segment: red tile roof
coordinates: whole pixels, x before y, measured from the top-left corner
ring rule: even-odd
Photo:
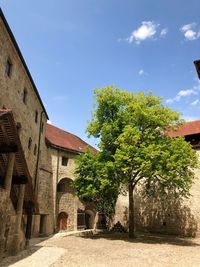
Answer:
[[[170,137],[185,136],[196,134],[200,134],[200,120],[198,120],[194,121],[186,122],[177,128],[177,130],[174,130],[168,131],[168,134]]]
[[[85,152],[87,147],[89,147],[90,148],[92,153],[95,154],[98,152],[95,148],[91,146],[81,139],[75,135],[73,134],[56,127],[50,124],[47,124],[46,127],[46,138],[51,145],[64,149],[72,151],[77,153],[81,153]]]

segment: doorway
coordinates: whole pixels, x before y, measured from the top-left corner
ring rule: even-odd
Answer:
[[[61,214],[60,212],[58,216],[57,223],[58,231],[65,231],[67,230],[67,226],[68,214],[65,212],[61,212]]]

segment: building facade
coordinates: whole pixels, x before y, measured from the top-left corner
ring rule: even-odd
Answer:
[[[70,133],[49,124],[47,124],[46,129],[46,137],[48,149],[51,160],[50,165],[52,166],[53,184],[53,199],[54,227],[55,231],[74,231],[78,229],[86,229],[93,228],[95,223],[96,211],[94,207],[90,204],[81,202],[78,198],[74,189],[73,182],[75,178],[74,172],[75,170],[76,158],[80,153],[84,153],[88,146],[92,153],[97,153],[96,149],[90,146],[78,137]]]
[[[51,214],[48,195],[38,200],[38,188],[40,184],[40,177],[50,181],[47,165],[47,149],[45,141],[45,129],[48,116],[42,102],[36,87],[14,37],[4,16],[0,9],[0,180],[0,226],[0,254],[15,254],[19,249],[23,248],[30,238],[32,229],[32,222],[34,222],[36,214]],[[39,205],[40,201],[44,205]]]

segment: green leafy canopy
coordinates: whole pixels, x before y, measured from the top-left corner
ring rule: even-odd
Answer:
[[[77,179],[75,183],[79,196],[94,199],[100,196],[104,197],[108,199],[113,195],[117,195],[120,191],[120,185],[127,185],[133,191],[137,183],[142,180],[146,188],[146,193],[153,194],[158,187],[161,193],[165,193],[169,190],[173,189],[181,196],[187,196],[194,177],[193,169],[197,166],[197,156],[190,144],[185,141],[182,137],[176,138],[172,138],[167,135],[167,130],[182,123],[177,112],[164,105],[161,98],[155,96],[150,92],[147,96],[142,92],[137,93],[129,92],[111,86],[95,90],[96,105],[95,105],[91,121],[88,125],[87,130],[90,136],[99,138],[100,142],[99,144],[100,152],[93,156],[88,152],[79,157],[76,171]]]

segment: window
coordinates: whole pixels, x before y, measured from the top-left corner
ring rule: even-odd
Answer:
[[[33,139],[29,138],[28,144],[28,148],[30,151],[32,144],[32,140]]]
[[[67,166],[68,162],[68,158],[66,157],[62,157],[62,164],[63,166]]]
[[[7,59],[6,65],[5,68],[5,73],[9,78],[11,76],[12,70],[12,64],[10,60],[11,59]]]
[[[23,94],[23,103],[26,104],[27,102],[27,91],[28,90],[24,89]]]
[[[39,122],[38,121],[38,111],[35,111],[35,123]]]
[[[34,155],[36,155],[37,151],[37,145],[35,143],[34,150]]]

